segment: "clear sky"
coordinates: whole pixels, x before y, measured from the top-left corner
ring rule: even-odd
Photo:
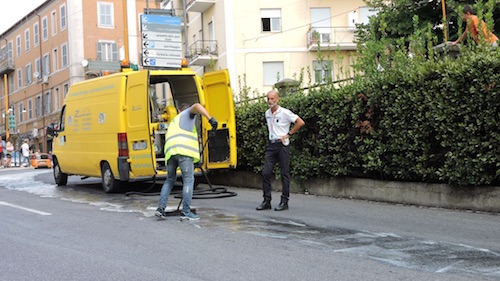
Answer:
[[[25,16],[32,11],[37,7],[42,4],[45,0],[1,0],[0,9],[0,34],[2,34]]]

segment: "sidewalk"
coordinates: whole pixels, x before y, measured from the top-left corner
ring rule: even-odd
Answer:
[[[451,209],[480,211],[494,213],[500,213],[500,186],[470,186],[460,187],[443,184],[437,184],[413,182],[402,182],[340,177],[332,179],[314,179],[307,182],[307,186],[301,186],[292,179],[291,192],[301,194],[328,196],[339,198],[356,199],[390,203]],[[210,174],[210,180],[213,184],[261,189],[262,183],[261,175],[256,173],[237,171],[231,171],[225,174]],[[281,190],[281,180],[273,178],[272,184],[274,192]]]

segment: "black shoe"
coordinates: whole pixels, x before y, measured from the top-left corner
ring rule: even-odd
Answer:
[[[279,206],[274,209],[275,211],[279,211],[288,210],[288,204],[286,203],[280,203]]]
[[[263,201],[260,205],[256,207],[256,210],[269,210],[273,207],[271,207],[271,203],[268,201]]]

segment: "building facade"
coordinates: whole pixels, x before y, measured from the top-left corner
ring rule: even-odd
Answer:
[[[139,23],[140,15],[147,9],[157,9],[160,3],[156,1],[114,0],[48,0],[20,20],[0,36],[0,105],[2,117],[2,125],[0,129],[0,135],[11,140],[18,150],[23,139],[29,139],[31,150],[50,151],[52,137],[46,135],[46,127],[57,122],[64,98],[71,84],[86,79],[101,75],[105,72],[119,71],[121,59],[127,58],[131,61],[138,61],[140,56],[140,28]]]
[[[162,3],[171,5],[178,11],[187,11],[186,46],[191,68],[201,73],[212,70],[229,68],[232,84],[236,95],[246,88],[251,91],[250,95],[262,95],[283,79],[302,80],[304,86],[346,79],[352,77],[351,66],[356,58],[355,29],[357,23],[368,23],[370,16],[376,14],[365,6],[364,0],[342,0],[338,1],[326,0],[307,0],[301,1],[289,0],[267,1],[263,0],[249,1],[219,0],[173,0]]]

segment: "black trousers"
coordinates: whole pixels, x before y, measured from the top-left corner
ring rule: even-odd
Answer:
[[[279,162],[281,172],[282,188],[281,203],[287,203],[289,198],[290,188],[290,146],[285,146],[279,142],[277,143],[272,143],[268,144],[266,148],[265,159],[264,165],[262,173],[263,183],[263,194],[264,200],[270,202],[272,198],[271,193],[271,181],[273,174],[274,166]]]

